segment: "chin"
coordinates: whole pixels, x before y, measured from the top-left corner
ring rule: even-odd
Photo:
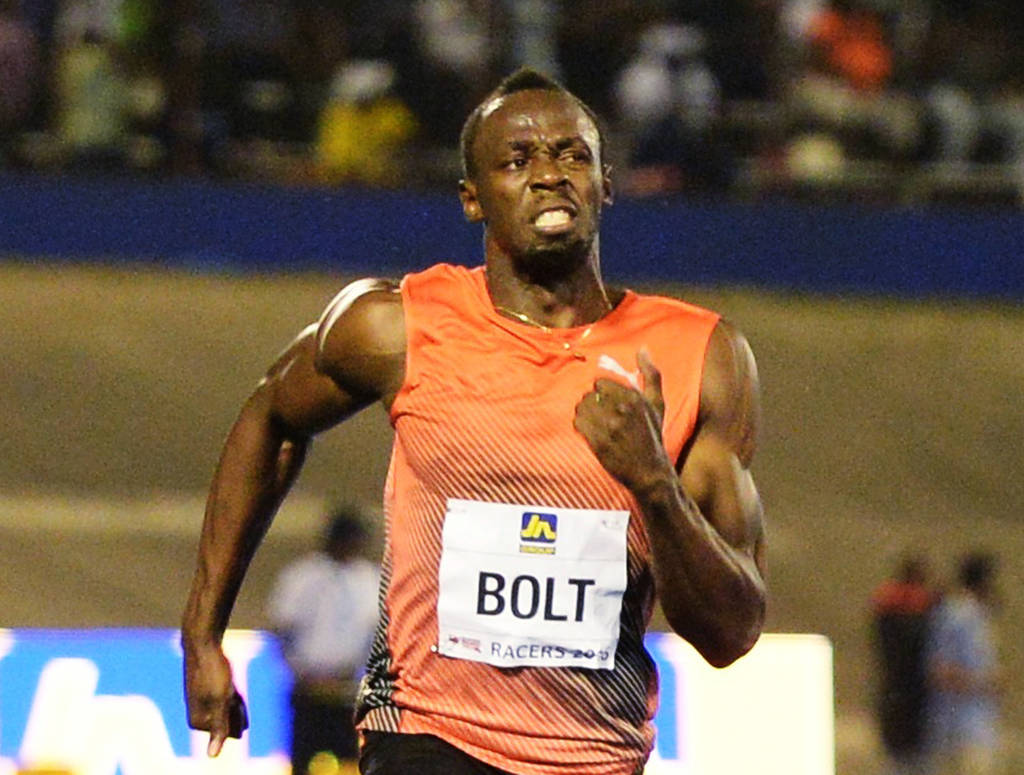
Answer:
[[[589,258],[593,244],[592,240],[583,239],[575,235],[567,235],[564,240],[554,240],[541,244],[536,244],[529,246],[523,255],[523,263],[528,266],[534,271],[538,271],[546,275],[568,274],[581,265],[585,264]]]

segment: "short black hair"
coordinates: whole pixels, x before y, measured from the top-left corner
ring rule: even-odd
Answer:
[[[471,179],[476,172],[473,156],[473,146],[482,121],[484,108],[494,100],[518,92],[534,90],[557,92],[574,101],[592,121],[597,129],[599,140],[598,157],[602,159],[605,142],[605,134],[602,123],[596,113],[585,103],[556,80],[536,70],[529,68],[520,68],[502,80],[497,87],[482,100],[466,119],[460,134],[459,147],[464,178]]]
[[[324,547],[328,549],[337,545],[347,545],[359,543],[368,537],[368,531],[362,510],[354,505],[346,504],[335,507],[331,512],[323,536]]]
[[[986,552],[976,551],[965,555],[961,558],[958,575],[961,585],[967,589],[972,590],[982,589],[988,584],[995,572],[996,561],[994,556]]]
[[[910,583],[921,583],[925,581],[928,575],[928,562],[924,556],[915,552],[908,552],[901,557],[897,575],[900,581]]]

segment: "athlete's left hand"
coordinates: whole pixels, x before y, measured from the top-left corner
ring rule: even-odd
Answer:
[[[576,406],[574,426],[584,437],[605,469],[620,482],[632,491],[649,486],[658,479],[674,473],[662,441],[662,424],[664,408],[660,374],[645,348],[637,353],[637,362],[643,382],[640,390],[611,379],[600,378],[595,381],[593,390],[585,394]]]

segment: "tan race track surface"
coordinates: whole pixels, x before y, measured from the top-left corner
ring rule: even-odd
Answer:
[[[268,363],[321,309],[347,278],[322,275],[251,277],[73,265],[10,259],[0,269],[0,626],[176,625],[190,578],[204,493],[217,453],[238,407]],[[746,332],[757,354],[764,395],[765,429],[755,467],[768,518],[771,601],[769,630],[825,632],[835,643],[837,706],[841,719],[860,718],[869,706],[872,674],[864,603],[904,546],[922,547],[943,573],[955,552],[978,544],[1002,555],[1003,631],[1024,633],[1024,435],[1024,310],[1007,304],[810,297],[748,291],[674,288],[668,291],[724,312]],[[374,408],[317,441],[293,497],[260,550],[232,624],[261,626],[261,603],[276,569],[311,541],[323,504],[342,497],[378,506],[391,434],[382,410]],[[1024,655],[1007,647],[1010,721],[1024,729]]]

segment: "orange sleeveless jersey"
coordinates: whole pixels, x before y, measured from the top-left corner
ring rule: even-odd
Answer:
[[[704,354],[718,315],[680,301],[628,292],[614,311],[590,327],[545,330],[502,317],[491,305],[483,271],[442,264],[403,279],[402,292],[408,344],[405,381],[390,410],[396,436],[385,492],[386,539],[382,586],[382,618],[360,696],[360,729],[434,734],[484,762],[519,775],[548,775],[555,770],[582,775],[630,775],[640,771],[653,745],[652,717],[657,703],[657,675],[641,640],[652,611],[653,593],[648,540],[633,497],[602,468],[584,438],[573,427],[575,405],[599,377],[637,379],[636,351],[645,345],[662,374],[665,405],[664,442],[672,460],[677,459],[696,422]],[[437,654],[437,598],[442,529],[448,498],[565,508],[626,510],[631,513],[627,534],[627,577],[614,670],[548,667],[503,668]]]

